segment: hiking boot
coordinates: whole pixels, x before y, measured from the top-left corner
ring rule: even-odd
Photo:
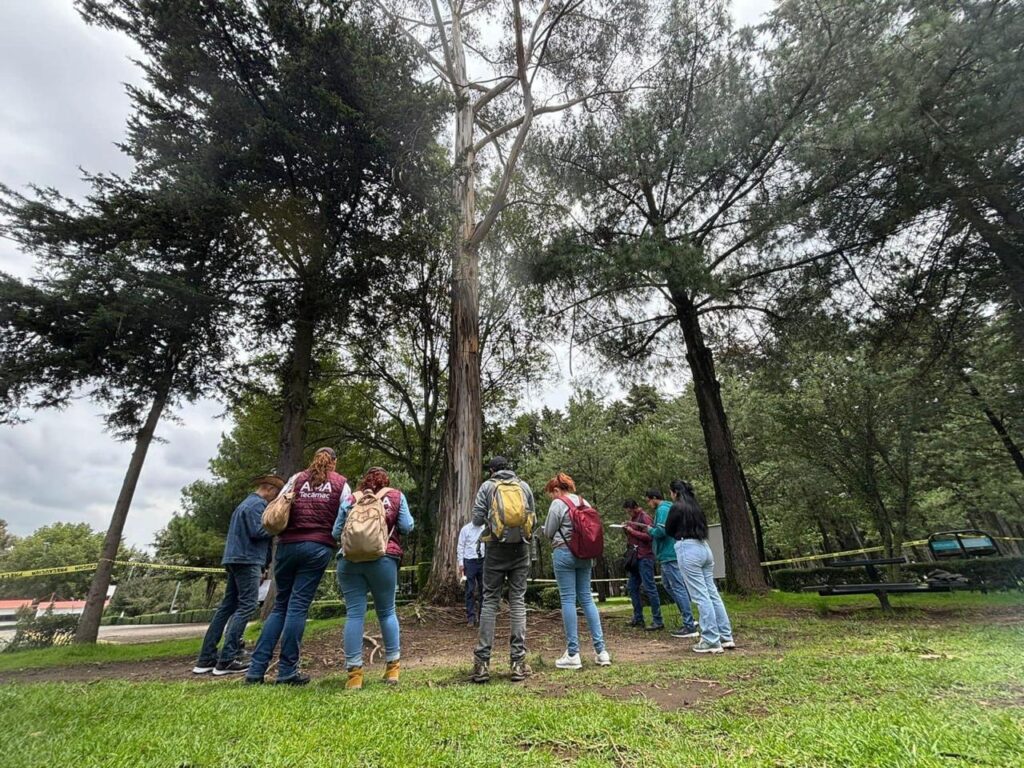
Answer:
[[[578,653],[570,655],[568,649],[565,653],[555,661],[555,667],[559,669],[582,669],[582,664],[580,654]],[[513,670],[515,666],[513,663]]]
[[[696,629],[692,629],[680,628],[682,629],[675,630],[670,633],[672,637],[677,638],[686,639],[699,637],[699,633]]]
[[[276,685],[303,686],[308,684],[311,679],[309,676],[298,673],[290,677],[276,680]]]
[[[519,682],[523,681],[532,673],[524,658],[523,660],[511,661],[510,668],[511,673],[510,678],[512,682]]]
[[[736,645],[735,641],[731,638],[730,639],[721,641],[721,647],[724,649],[735,649]]]
[[[483,684],[488,683],[490,678],[489,673],[489,663],[477,660],[474,663],[473,671],[470,680],[474,683]]]
[[[363,668],[361,667],[349,667],[347,670],[347,675],[346,690],[358,690],[363,688]]]
[[[721,644],[712,644],[702,640],[698,644],[694,646],[692,650],[697,653],[723,653],[723,648]]]
[[[611,658],[609,653],[607,650],[603,650],[595,655],[595,663],[599,666],[611,666]]]
[[[663,624],[654,624],[650,626],[645,627],[645,631],[657,631],[665,629],[665,625]]]
[[[246,672],[250,665],[250,661],[243,661],[234,660],[230,662],[218,662],[213,670],[213,675],[219,676],[242,673]]]
[[[393,685],[397,685],[399,681],[400,662],[399,660],[395,660],[386,663],[386,667],[383,679],[386,684]]]
[[[632,628],[646,628],[644,620],[637,620],[635,619],[629,622],[628,626]]]
[[[192,673],[197,675],[210,673],[216,668],[216,662],[197,662],[195,666],[192,669]]]

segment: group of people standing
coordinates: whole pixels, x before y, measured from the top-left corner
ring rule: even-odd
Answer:
[[[309,609],[322,578],[343,539],[351,509],[368,495],[381,505],[387,540],[378,558],[348,557],[344,547],[337,557],[337,579],[347,607],[343,637],[348,689],[363,688],[363,628],[370,594],[381,630],[385,656],[384,683],[397,684],[400,670],[400,629],[395,605],[402,539],[415,525],[404,493],[390,486],[387,471],[376,466],[365,473],[353,493],[346,478],[336,471],[336,451],[328,447],[317,449],[309,466],[286,480],[273,474],[257,478],[254,490],[233,512],[222,562],[229,577],[225,595],[210,624],[193,673],[218,675],[243,674],[247,684],[262,684],[279,644],[276,684],[305,685],[310,679],[298,669],[301,644]],[[555,663],[562,670],[582,667],[576,606],[580,605],[591,636],[595,665],[611,665],[591,587],[592,559],[580,556],[579,535],[587,527],[581,512],[596,513],[577,492],[572,477],[559,473],[544,486],[551,503],[544,524],[538,527],[533,491],[500,456],[488,463],[489,476],[478,490],[470,521],[460,532],[458,551],[460,576],[465,580],[467,622],[479,628],[471,681],[488,683],[497,614],[503,590],[507,586],[511,620],[509,645],[511,680],[520,682],[531,673],[527,664],[525,593],[538,530],[551,543],[554,572],[560,596],[567,650]],[[672,504],[653,489],[646,494],[654,519],[632,502],[626,502],[631,518],[624,526],[630,547],[636,549],[636,569],[630,571],[630,591],[634,604],[634,627],[644,624],[639,590],[643,589],[652,604],[653,630],[664,627],[654,577],[654,559],[659,560],[666,589],[678,605],[685,625],[673,635],[690,638],[698,633],[689,604],[692,595],[700,611],[702,639],[693,650],[714,653],[735,646],[729,621],[711,575],[713,565],[704,516],[688,484],[678,481],[672,483]],[[272,535],[261,525],[264,509],[282,493],[292,494],[287,524],[278,534],[274,571],[277,590],[273,605],[250,657],[240,650],[243,630],[256,611],[260,576],[270,564]]]
[[[645,495],[647,507],[654,512],[653,520],[634,499],[627,500],[623,505],[629,515],[623,527],[627,539],[626,568],[628,575],[627,585],[633,608],[632,626],[654,631],[664,629],[659,592],[655,583],[655,561],[660,567],[664,589],[679,609],[682,625],[670,633],[677,638],[701,638],[692,650],[701,653],[716,653],[736,647],[729,618],[713,578],[713,554],[707,542],[708,530],[707,522],[689,483],[676,479],[670,485],[671,500],[665,500],[659,488],[649,489]],[[646,626],[643,615],[642,595],[646,596],[651,607],[652,625]],[[697,604],[701,619],[699,628],[691,608],[691,601]]]

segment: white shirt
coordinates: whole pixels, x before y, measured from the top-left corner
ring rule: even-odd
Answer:
[[[479,538],[485,529],[485,525],[474,526],[472,522],[469,522],[460,529],[457,551],[457,556],[459,565],[464,567],[464,561],[470,559],[475,559],[483,557],[485,544],[479,543],[479,554],[477,549]]]

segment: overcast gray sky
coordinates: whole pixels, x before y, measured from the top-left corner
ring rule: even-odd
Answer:
[[[0,0],[0,181],[19,190],[32,183],[77,196],[86,190],[79,178],[79,167],[92,171],[127,172],[131,165],[114,144],[122,138],[130,105],[122,84],[141,79],[130,58],[137,54],[132,44],[121,36],[84,25],[69,0]],[[24,535],[40,526],[59,521],[84,522],[104,531],[132,448],[106,435],[98,409],[83,399],[61,412],[38,412],[28,424],[0,428],[0,513],[15,534]],[[178,425],[164,420],[157,433],[164,442],[151,447],[125,531],[128,543],[148,548],[155,532],[166,524],[178,506],[181,488],[198,478],[208,476],[208,462],[228,424],[217,416],[222,408],[216,402],[203,402],[180,409]],[[32,260],[18,252],[9,241],[0,239],[0,270],[26,278],[33,273]],[[773,0],[734,0],[735,17],[742,23],[752,22],[773,5]],[[531,393],[530,402],[561,406],[569,394],[567,382],[552,381],[549,390]]]

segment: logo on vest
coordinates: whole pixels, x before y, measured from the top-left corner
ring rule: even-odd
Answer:
[[[332,487],[329,480],[314,489],[308,480],[299,488],[299,492],[304,498],[321,499],[329,499],[332,491]]]

